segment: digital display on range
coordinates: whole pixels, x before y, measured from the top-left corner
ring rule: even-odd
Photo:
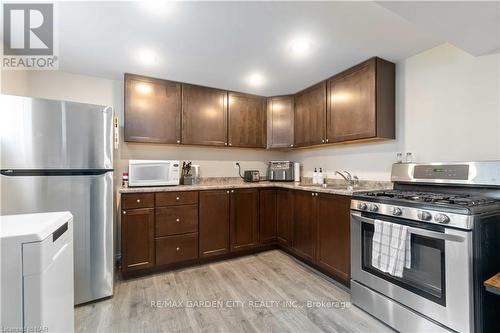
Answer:
[[[469,172],[469,164],[461,164],[459,165],[442,165],[438,166],[432,165],[419,165],[415,166],[414,171],[414,178],[421,179],[439,179],[462,180],[468,180]]]

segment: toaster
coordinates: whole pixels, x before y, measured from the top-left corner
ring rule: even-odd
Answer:
[[[294,163],[290,161],[270,161],[268,164],[268,180],[273,181],[294,181]]]
[[[243,178],[245,182],[259,182],[260,180],[260,174],[258,170],[247,170],[245,171],[244,172],[244,176]]]

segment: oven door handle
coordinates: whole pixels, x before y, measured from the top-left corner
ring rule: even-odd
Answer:
[[[458,235],[449,234],[432,231],[424,229],[416,228],[412,227],[408,227],[408,232],[414,234],[432,238],[437,239],[441,239],[447,241],[460,242],[464,242],[465,238]],[[364,223],[374,224],[375,220],[370,218],[364,217],[359,213],[355,212],[351,212],[351,217],[354,219]]]

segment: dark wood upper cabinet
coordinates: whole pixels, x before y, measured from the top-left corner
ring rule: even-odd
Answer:
[[[235,147],[243,147],[266,148],[266,101],[265,97],[230,92],[228,99],[228,145]]]
[[[137,209],[122,210],[121,226],[122,246],[122,271],[127,272],[153,267],[155,264],[154,239],[154,208],[143,208]]]
[[[314,192],[302,191],[294,191],[294,210],[292,248],[297,255],[309,261],[314,262],[316,249],[316,222],[317,214],[316,195]]]
[[[325,133],[326,111],[327,106],[326,103],[326,80],[316,85],[300,92],[295,95],[294,112],[294,146],[300,147],[320,144],[325,142],[326,137]]]
[[[255,247],[258,243],[259,202],[259,193],[257,189],[239,189],[235,190],[231,190],[231,225],[230,229],[231,251],[236,251],[243,250]]]
[[[182,84],[182,144],[223,146],[227,145],[227,92],[222,90],[186,84]]]
[[[201,191],[199,194],[199,257],[209,257],[229,253],[230,249],[230,242],[229,238],[230,230],[230,190],[215,190],[213,191]]]
[[[266,190],[260,190],[259,197],[259,212],[260,216],[259,221],[259,239],[260,243],[271,243],[276,241],[276,233],[277,211],[277,191],[273,189]]]
[[[125,74],[124,79],[125,92],[124,125],[124,141],[133,142],[179,144],[181,139],[181,84],[176,82],[150,78],[129,74]]]
[[[395,139],[395,64],[379,58],[373,58],[328,79],[327,142],[337,142],[361,139],[381,138],[390,139]]]
[[[267,148],[279,148],[294,147],[294,100],[293,96],[279,96],[277,97],[271,97],[267,99]]]
[[[293,192],[290,190],[282,189],[278,189],[276,196],[276,208],[278,213],[277,216],[276,228],[277,238],[278,242],[284,245],[291,245],[291,229],[293,217],[294,208],[293,201]]]
[[[318,204],[318,212],[317,255],[316,257],[318,266],[326,270],[344,284],[349,285],[350,277],[350,219],[349,215],[350,209],[350,197],[337,195],[324,194],[320,194],[317,200]]]

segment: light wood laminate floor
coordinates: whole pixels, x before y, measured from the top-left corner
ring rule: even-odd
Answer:
[[[393,332],[387,326],[350,304],[350,295],[328,278],[306,266],[287,254],[278,250],[273,250],[254,255],[133,279],[116,281],[113,298],[77,307],[75,322],[76,332],[266,332]]]

